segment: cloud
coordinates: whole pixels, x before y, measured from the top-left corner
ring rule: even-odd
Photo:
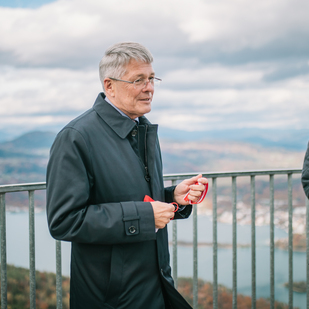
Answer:
[[[289,49],[304,51],[308,52],[308,44],[304,43],[309,31],[309,23],[306,13],[309,8],[309,3],[304,0],[293,2],[286,0],[263,1],[252,3],[245,1],[208,1],[196,0],[195,5],[185,0],[176,0],[149,2],[145,3],[135,0],[130,1],[118,0],[111,2],[92,0],[86,2],[81,0],[59,0],[34,9],[22,9],[0,8],[0,34],[2,38],[1,52],[13,54],[16,63],[38,65],[71,65],[78,66],[89,65],[94,59],[100,57],[105,49],[116,41],[131,40],[140,41],[150,48],[155,55],[161,58],[168,55],[185,57],[211,58],[218,54],[229,57],[236,56],[244,50],[249,54],[258,49],[262,55],[267,53],[264,48],[268,49],[270,53],[279,53],[272,44],[274,42],[282,47],[289,47],[289,42],[293,42]]]
[[[221,88],[256,87],[261,83],[265,74],[269,74],[273,71],[270,66],[266,64],[257,66],[250,65],[230,66],[223,66],[219,64],[211,64],[209,65],[205,65],[200,68],[182,68],[167,72],[164,76],[164,83],[167,87],[175,89],[187,89],[185,90],[200,88],[200,89],[215,88]]]
[[[309,74],[304,78],[299,78],[291,79],[270,84],[257,83],[257,87],[254,87],[255,83],[250,88],[246,82],[242,87],[227,87],[198,89],[178,91],[177,89],[173,90],[163,89],[163,84],[161,89],[156,92],[152,111],[149,117],[152,120],[170,128],[184,129],[190,131],[201,130],[216,130],[232,128],[289,128],[293,129],[308,128],[307,117],[309,110],[308,98],[309,96]],[[216,79],[215,73],[213,78]]]
[[[307,32],[309,22],[307,16],[309,6],[308,2],[300,0],[293,2],[286,0],[259,1],[254,3],[242,0],[234,1],[204,1],[200,0],[197,5],[193,6],[187,2],[186,12],[188,17],[182,21],[181,26],[184,32],[188,34],[191,42],[215,42],[223,49],[230,51],[246,48],[258,48],[268,43],[294,33]]]
[[[160,0],[149,2],[117,0],[111,1],[87,0],[59,0],[33,8],[16,8],[0,7],[0,34],[1,38],[0,53],[0,129],[11,125],[25,128],[63,125],[72,118],[91,107],[101,87],[98,77],[98,64],[107,47],[119,41],[138,41],[150,49],[155,58],[154,67],[157,75],[164,79],[161,87],[156,93],[149,119],[167,127],[194,130],[252,127],[292,127],[307,128],[309,75],[309,46],[308,42],[309,22],[307,15],[309,4],[306,0],[276,0],[255,2],[222,0],[216,1],[195,0],[194,4],[185,0]]]
[[[101,86],[99,80],[97,71],[93,71],[62,69],[56,68],[52,69],[24,68],[17,68],[7,67],[0,69],[0,84],[2,85],[0,89],[0,129],[4,130],[8,126],[16,126],[21,130],[27,129],[42,128],[45,126],[54,126],[58,129],[70,120],[92,106],[97,95],[101,90]]]

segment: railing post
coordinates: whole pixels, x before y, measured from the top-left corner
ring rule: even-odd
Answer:
[[[212,178],[212,190],[213,210],[213,309],[217,309],[218,307],[218,285],[217,264],[217,260],[218,262],[217,253],[217,178],[215,177],[216,178]]]
[[[307,309],[309,305],[309,201],[307,197],[306,199],[306,262],[307,270],[306,268],[307,274],[307,284],[306,288],[307,298]]]
[[[57,309],[62,309],[62,273],[61,264],[62,266],[61,259],[61,241],[57,240],[56,241],[56,284],[57,302]]]
[[[270,175],[269,183],[270,199],[270,309],[274,309],[274,301],[275,297],[274,286],[274,175]]]
[[[236,178],[234,175],[232,178],[232,207],[233,223],[232,227],[233,249],[233,298],[232,305],[233,309],[237,309],[237,189]]]
[[[3,309],[7,309],[7,266],[6,255],[7,257],[6,248],[6,219],[5,198],[5,193],[1,194],[0,195],[0,221],[1,243],[1,308]]]
[[[292,175],[290,172],[288,175],[288,209],[289,215],[288,236],[288,240],[289,260],[289,309],[293,309],[293,227],[292,223],[293,217],[292,193]]]
[[[256,238],[255,219],[255,176],[251,176],[251,250],[251,254],[252,282],[252,304],[251,308],[254,309],[256,308]]]
[[[196,205],[193,205],[193,309],[197,309],[198,307],[198,266],[197,237],[197,209]]]
[[[177,241],[177,220],[173,220],[172,226],[173,230],[173,271],[173,278],[176,290],[178,287],[178,254],[177,250],[178,246]],[[176,185],[176,180],[172,180],[172,184],[173,186]]]
[[[29,258],[30,266],[30,271],[29,275],[30,283],[30,309],[35,309],[36,307],[36,292],[35,271],[35,232],[34,211],[34,191],[30,190],[32,191],[29,191],[29,250],[30,260]]]

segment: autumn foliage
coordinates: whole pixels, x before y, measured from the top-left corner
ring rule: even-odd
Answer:
[[[7,295],[7,299],[8,309],[25,309],[30,308],[30,292],[29,273],[29,269],[7,265],[7,286],[8,290]],[[53,273],[40,272],[36,271],[36,308],[45,309],[57,309],[56,283],[56,275]],[[69,284],[70,286],[69,278],[63,277],[62,280],[62,285],[63,309],[69,309]]]
[[[25,309],[30,308],[30,295],[29,270],[24,268],[7,265],[7,278],[8,290],[7,297],[8,309]],[[56,275],[53,273],[49,273],[36,271],[36,308],[45,309],[57,309],[56,281]],[[213,309],[213,286],[211,283],[198,280],[198,309]],[[223,286],[219,285],[218,288],[218,309],[231,309],[233,301],[233,294],[231,290]],[[178,278],[178,290],[189,303],[193,306],[193,282],[192,278]],[[63,309],[69,309],[69,294],[70,282],[68,277],[62,277],[62,293]],[[251,309],[251,297],[238,294],[237,297],[237,309]],[[270,304],[269,300],[260,298],[256,302],[256,309],[270,308]],[[288,305],[282,303],[276,302],[274,307],[277,309],[287,309]]]
[[[198,309],[205,309],[203,308],[212,309],[213,307],[213,286],[211,283],[198,280]],[[232,290],[220,285],[218,287],[218,309],[232,309],[233,301],[233,295]],[[187,301],[193,306],[193,280],[190,278],[178,278],[178,290]],[[237,309],[251,309],[251,297],[238,294],[237,297]],[[256,308],[259,309],[270,308],[270,301],[266,299],[261,298],[256,301]],[[288,305],[279,302],[275,302],[275,309],[289,309]]]

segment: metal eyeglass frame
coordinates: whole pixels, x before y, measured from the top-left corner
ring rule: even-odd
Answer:
[[[147,84],[147,83],[151,83],[154,87],[155,83],[155,81],[157,81],[158,85],[159,85],[162,80],[162,79],[155,77],[153,77],[151,82],[149,79],[145,79],[145,82],[140,85],[141,87],[143,84],[143,88],[142,86],[141,89],[145,88]],[[138,86],[136,85],[136,81],[140,80],[138,79],[136,80],[132,82],[133,81],[128,81],[120,79],[109,77],[111,80],[120,81],[128,83],[133,84],[135,88],[140,86]]]

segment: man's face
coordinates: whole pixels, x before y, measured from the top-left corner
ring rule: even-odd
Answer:
[[[105,84],[106,94],[110,101],[132,119],[142,116],[147,113],[151,112],[151,104],[153,96],[154,91],[154,87],[149,82],[142,88],[135,88],[134,84],[132,84],[120,81],[110,80],[109,78],[109,85]],[[155,73],[154,72],[151,64],[134,60],[131,60],[126,67],[126,72],[120,79],[133,82],[140,78],[148,80],[149,77],[154,77]]]

